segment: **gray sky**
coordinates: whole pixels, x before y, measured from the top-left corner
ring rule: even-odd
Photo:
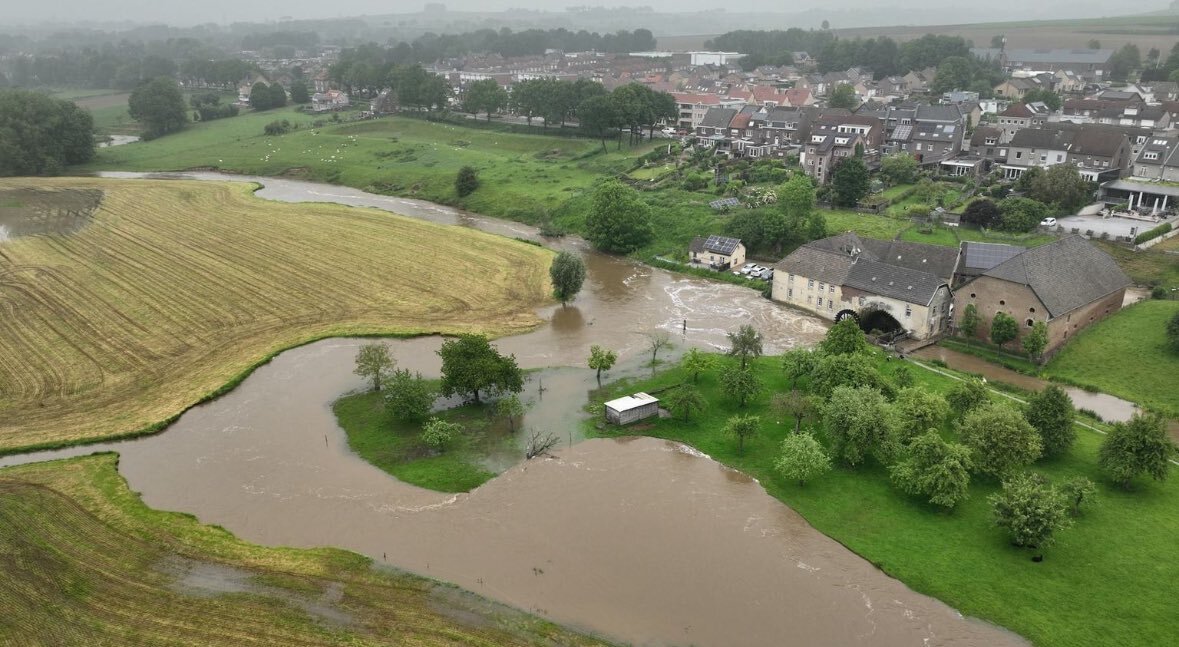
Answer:
[[[420,11],[426,2],[422,0],[280,0],[4,0],[0,31],[4,31],[4,24],[23,24],[49,22],[107,21],[159,22],[180,25],[214,22],[219,23],[269,21],[290,17],[295,19],[345,17],[367,14],[406,13]],[[794,0],[780,3],[719,4],[736,13],[749,6],[784,13],[792,13],[815,9],[835,13],[859,7],[880,9],[882,5],[904,6],[911,11],[896,11],[894,24],[923,24],[953,22],[954,7],[970,10],[972,22],[981,4],[971,0]],[[1040,17],[1058,7],[1061,17],[1112,15],[1161,9],[1168,4],[1168,0],[1144,0],[1133,5],[1111,5],[1098,1],[1042,0],[1031,5],[1024,0],[991,0],[986,3],[991,21],[1027,19],[1033,8]],[[583,0],[553,1],[537,0],[447,0],[443,2],[451,10],[503,10],[511,7],[561,11],[568,5],[649,6],[658,11],[682,11],[705,10],[719,6],[716,0]],[[657,25],[637,25],[648,27],[657,32]],[[930,21],[932,11],[936,14],[937,21]]]

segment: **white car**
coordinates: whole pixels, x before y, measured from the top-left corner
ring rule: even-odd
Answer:
[[[740,274],[747,275],[751,273],[753,269],[759,267],[754,263],[746,263],[739,271]]]
[[[1057,226],[1057,219],[1053,217],[1049,217],[1044,219],[1040,222],[1040,226],[1045,227],[1053,227]]]

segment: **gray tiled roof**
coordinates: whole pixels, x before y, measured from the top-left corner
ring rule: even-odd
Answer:
[[[947,283],[954,270],[958,254],[957,248],[935,246],[909,242],[863,239],[849,232],[807,243],[778,263],[776,267],[787,272],[824,282],[850,286],[875,294],[918,304],[928,304],[938,287]]]
[[[1029,286],[1048,310],[1053,319],[1131,285],[1131,281],[1110,256],[1078,236],[1069,236],[1051,243],[1028,250],[988,270],[983,275]]]
[[[846,279],[853,263],[853,258],[849,255],[805,245],[790,254],[775,265],[775,269],[830,284],[842,285]]]
[[[1106,64],[1114,53],[1114,49],[1007,49],[1006,54],[1007,60],[1012,63],[1051,63],[1074,64]]]
[[[1058,150],[1066,150],[1075,132],[1069,130],[1041,128],[1026,128],[1016,132],[1008,146],[1015,148],[1028,148]]]
[[[946,285],[945,281],[929,273],[862,258],[853,264],[843,285],[905,302],[921,305],[928,305],[939,288]]]
[[[709,109],[701,120],[700,126],[711,128],[727,128],[734,117],[738,112],[736,109],[726,108],[714,108]]]

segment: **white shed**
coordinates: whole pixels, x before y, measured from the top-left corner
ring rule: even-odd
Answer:
[[[659,405],[658,399],[646,393],[636,393],[636,394],[616,399],[605,403],[605,414],[606,420],[614,424],[623,425],[646,418],[658,415]]]

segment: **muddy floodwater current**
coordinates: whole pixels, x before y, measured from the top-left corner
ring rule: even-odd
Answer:
[[[0,466],[109,449],[120,452],[119,470],[149,506],[188,512],[260,544],[309,547],[328,545],[359,551],[379,562],[449,582],[562,623],[630,643],[658,645],[1016,645],[1024,641],[1003,630],[965,617],[938,601],[912,591],[814,529],[752,479],[679,444],[648,438],[579,440],[571,435],[550,457],[514,464],[498,477],[467,494],[441,494],[400,483],[351,453],[330,409],[331,401],[363,385],[351,371],[359,340],[330,339],[287,351],[256,371],[231,393],[188,411],[163,434],[127,442],[0,458]],[[595,381],[583,362],[590,343],[618,349],[623,359],[610,377],[642,373],[646,332],[668,330],[678,346],[723,346],[725,331],[750,322],[764,332],[768,353],[819,340],[826,328],[821,322],[776,305],[745,288],[677,276],[625,260],[596,255],[572,238],[558,245],[584,253],[589,271],[586,289],[570,308],[552,307],[539,313],[548,323],[531,333],[497,340],[500,350],[515,354],[523,368],[545,368],[532,376],[522,397],[531,405],[523,423],[566,433],[576,428]],[[535,238],[533,229],[438,207],[346,189],[279,180],[257,179],[269,186],[259,194],[271,199],[335,201],[360,204],[518,237]],[[439,338],[387,341],[401,366],[437,376]]]

